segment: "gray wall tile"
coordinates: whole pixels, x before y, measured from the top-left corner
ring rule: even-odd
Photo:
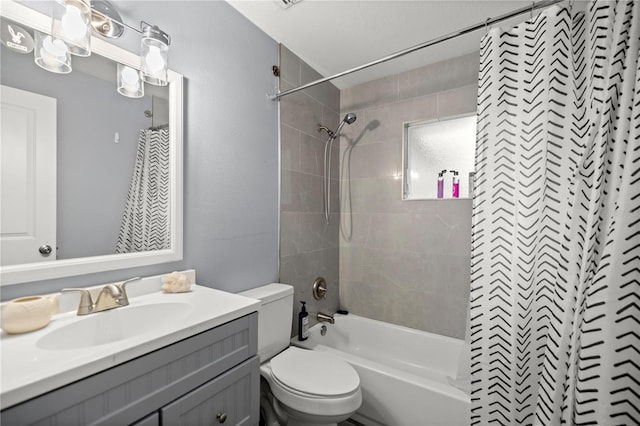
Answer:
[[[357,110],[359,121],[345,131],[341,143],[341,191],[342,201],[340,237],[340,296],[342,305],[354,314],[463,339],[469,295],[471,200],[435,200],[401,201],[401,179],[396,179],[401,171],[403,123],[440,118],[474,112],[476,108],[478,54],[474,53],[391,77],[370,82],[342,92],[341,113]]]
[[[443,92],[437,94],[438,102],[438,117],[444,117],[471,114],[476,112],[477,92],[477,84],[473,85],[469,85]]]
[[[305,90],[305,92],[322,104],[331,107],[335,113],[339,112],[340,92],[331,82],[326,82]],[[303,61],[301,61],[301,84],[305,84],[322,78],[323,76],[316,71]]]
[[[294,285],[296,305],[292,331],[297,334],[297,315],[300,300],[307,300],[313,324],[318,311],[334,312],[341,304],[354,313],[380,320],[460,338],[464,337],[469,291],[471,200],[445,200],[401,201],[402,123],[473,112],[476,106],[477,53],[371,82],[341,92],[337,102],[335,88],[321,86],[281,99],[282,133],[281,243],[280,280]],[[322,182],[325,134],[316,132],[319,123],[334,130],[346,112],[354,112],[359,117],[355,123],[344,127],[334,146],[332,161],[333,176],[331,193],[332,205],[331,224],[326,226],[323,213]],[[327,300],[313,301],[310,288],[318,275],[328,280],[330,292]],[[320,76],[303,62],[291,57],[291,52],[285,52],[286,60],[292,67],[299,66],[301,83]],[[288,83],[281,81],[285,91]]]
[[[300,300],[307,301],[307,309],[309,313],[310,326],[317,323],[316,314],[321,311],[330,314],[335,313],[339,306],[338,268],[339,264],[339,252],[338,248],[302,253],[294,255],[281,257],[280,262],[280,281],[294,286],[294,314],[292,320],[292,335],[297,335],[297,315],[300,310]],[[322,276],[327,282],[328,293],[326,299],[315,300],[312,295],[312,286],[316,278]]]
[[[392,102],[398,101],[398,75],[393,75],[357,86],[350,88],[341,91],[340,104],[340,109],[343,113],[352,110],[359,110],[373,106],[386,104]]]
[[[280,228],[280,257],[295,255],[301,253],[300,246],[300,214],[296,212],[281,211],[280,216],[281,223]]]
[[[284,169],[294,171],[301,171],[300,161],[301,153],[300,155],[301,143],[301,132],[294,128],[285,124],[281,124],[281,168]]]
[[[288,125],[301,131],[309,135],[318,135],[318,124],[322,122],[322,104],[320,103],[303,91],[286,96],[280,101],[281,115],[281,123]]]
[[[298,212],[323,212],[322,187],[322,177],[283,169],[282,171],[281,196],[281,211]]]
[[[299,241],[300,247],[300,252],[311,252],[339,247],[338,234],[339,218],[339,214],[333,214],[330,218],[330,224],[326,224],[324,213],[306,213],[299,215],[300,231]]]
[[[471,84],[477,84],[479,68],[479,52],[472,53],[446,61],[440,62],[403,73],[399,75],[399,99],[409,99],[436,93]]]
[[[323,176],[324,158],[324,150],[325,142],[315,137],[303,133],[300,141],[298,141],[300,154],[299,169],[300,172],[319,176]]]
[[[301,59],[291,51],[285,45],[280,45],[280,82],[285,81],[291,86],[297,86],[301,84]],[[281,86],[281,90],[286,90]]]
[[[328,226],[325,221],[323,195],[324,151],[327,133],[317,131],[320,124],[333,130],[339,125],[339,89],[328,83],[284,97],[280,100],[281,114],[281,169],[280,242],[280,281],[294,286],[294,314],[292,318],[292,334],[297,335],[297,315],[300,309],[300,300],[306,301],[310,317],[310,324],[316,324],[316,312],[334,313],[339,307],[339,193],[339,168],[340,150],[338,141],[334,142],[332,157],[332,172],[333,176],[331,194],[332,212]],[[281,73],[280,88],[285,90],[320,77],[317,73],[285,47],[281,45]],[[312,296],[312,284],[319,275],[327,280],[329,291],[326,299],[317,301]],[[294,85],[286,79],[298,79]]]
[[[392,177],[397,175],[401,172],[402,164],[402,148],[400,140],[391,140],[393,141],[359,145],[356,145],[353,149],[350,159],[351,175],[351,179],[370,178],[379,178]]]

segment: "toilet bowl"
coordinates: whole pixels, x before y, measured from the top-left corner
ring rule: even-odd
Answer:
[[[329,353],[318,352],[289,346],[293,301],[293,287],[282,284],[270,284],[239,294],[261,300],[262,304],[258,314],[258,351],[261,361],[260,371],[261,377],[261,412],[264,417],[263,423],[272,426],[279,424],[290,426],[323,426],[334,425],[350,417],[360,406],[362,402],[359,376],[352,366]]]
[[[331,355],[293,347],[290,347],[275,357],[260,366],[261,375],[267,382],[274,397],[288,416],[290,425],[294,420],[316,424],[332,424],[345,420],[359,408],[362,401],[359,377],[356,371],[347,363]]]

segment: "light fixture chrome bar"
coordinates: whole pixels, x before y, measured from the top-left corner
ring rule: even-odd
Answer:
[[[142,34],[142,29],[138,29],[130,25],[111,17],[96,9],[92,6],[91,9],[92,13],[95,13],[107,19],[123,26],[136,32],[140,34]]]
[[[543,0],[536,3],[532,2],[531,6],[524,7],[507,13],[495,18],[489,18],[484,22],[476,24],[454,32],[430,40],[389,55],[379,59],[334,75],[316,80],[295,88],[274,94],[268,97],[272,100],[278,100],[282,97],[317,85],[362,70],[406,55],[414,52],[440,43],[487,27],[499,22],[512,18],[516,16],[559,3],[566,0]]]

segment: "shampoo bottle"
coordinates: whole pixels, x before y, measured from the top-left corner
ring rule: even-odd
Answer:
[[[308,313],[305,306],[306,302],[301,300],[302,306],[298,319],[298,341],[305,341],[308,337],[308,328],[309,324]]]
[[[442,171],[438,173],[437,184],[437,198],[443,198],[444,196],[444,173],[446,173],[446,170],[442,170]]]
[[[459,198],[459,182],[458,171],[452,170],[449,171],[453,173],[452,184],[452,198]]]

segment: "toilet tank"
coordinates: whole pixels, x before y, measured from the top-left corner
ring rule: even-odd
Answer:
[[[291,331],[293,307],[293,287],[286,284],[273,283],[239,293],[240,295],[261,301],[261,306],[258,313],[258,352],[261,363],[268,360],[289,346],[289,342],[291,335]]]

